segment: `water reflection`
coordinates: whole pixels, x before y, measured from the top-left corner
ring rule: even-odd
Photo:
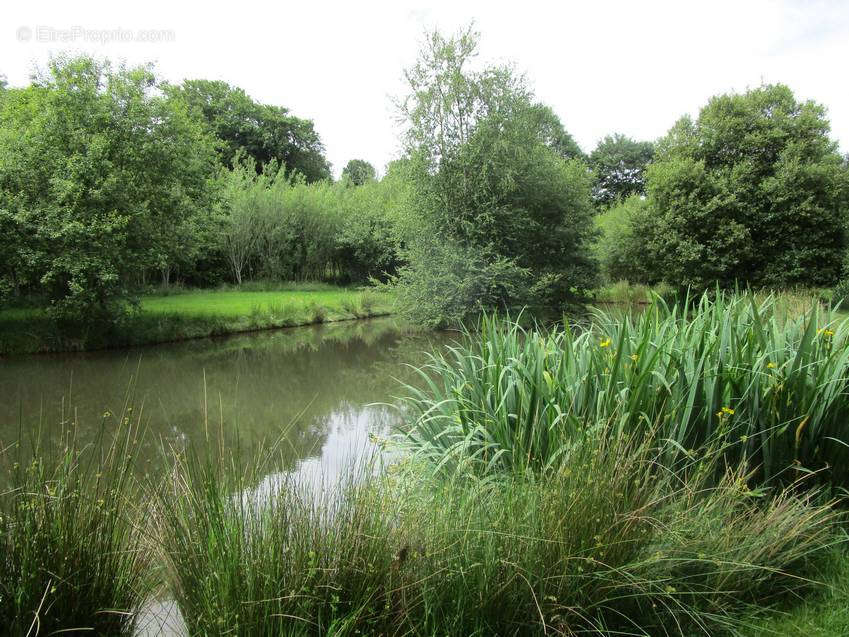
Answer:
[[[101,426],[112,432],[120,431],[122,414],[140,420],[146,431],[140,455],[144,472],[156,477],[170,462],[163,448],[221,451],[244,464],[255,458],[260,445],[280,441],[277,465],[271,464],[249,497],[262,503],[283,480],[291,480],[318,494],[336,486],[340,472],[377,452],[373,436],[382,436],[399,419],[398,411],[380,404],[392,402],[399,389],[398,381],[416,381],[407,363],[424,363],[424,353],[440,346],[448,336],[413,334],[389,318],[258,333],[139,349],[66,355],[42,355],[0,359],[0,447],[42,429],[58,442],[62,424],[75,423],[79,442],[94,440]],[[142,614],[139,635],[186,635],[173,600],[152,600]]]
[[[260,445],[283,438],[278,470],[320,473],[337,470],[342,451],[368,444],[368,431],[381,432],[397,421],[393,410],[366,406],[372,403],[391,402],[398,389],[397,379],[413,379],[405,363],[422,362],[422,352],[437,346],[443,337],[410,333],[392,319],[374,320],[258,333],[130,350],[67,355],[28,356],[0,360],[0,441],[11,441],[40,429],[57,429],[58,422],[76,422],[80,440],[93,439],[102,424],[108,431],[119,431],[121,414],[139,418],[147,431],[141,457],[153,474],[163,467],[162,448],[203,448],[222,431],[227,454],[239,454],[243,462],[250,462]]]

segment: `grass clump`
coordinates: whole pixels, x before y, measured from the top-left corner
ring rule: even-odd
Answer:
[[[107,445],[103,430],[91,445],[78,445],[76,427],[68,427],[57,448],[35,441],[30,449],[18,442],[2,448],[0,484],[0,622],[7,634],[34,636],[64,632],[118,635],[133,635],[137,622],[137,613],[153,590],[150,552],[134,506],[135,496],[131,473],[137,441],[135,429],[129,428]]]
[[[331,634],[351,625],[375,628],[386,611],[381,605],[394,556],[387,544],[392,519],[376,491],[355,489],[353,482],[339,487],[336,497],[321,497],[280,474],[269,482],[261,480],[261,460],[247,468],[214,462],[190,451],[177,457],[172,478],[157,500],[156,527],[166,558],[172,593],[191,634],[218,634],[226,630],[236,634],[256,636]]]
[[[255,469],[222,468],[190,453],[181,456],[157,504],[157,534],[167,555],[170,585],[190,634],[220,634],[224,628],[241,635],[347,635],[634,634],[712,634],[735,627],[752,607],[810,589],[819,564],[836,541],[837,511],[811,494],[800,496],[797,489],[753,492],[746,487],[746,475],[730,470],[714,480],[718,456],[704,456],[676,473],[659,470],[664,443],[622,436],[604,426],[570,450],[569,461],[539,480],[531,474],[435,477],[430,466],[410,459],[379,475],[356,470],[333,495],[318,495],[287,479],[260,481]]]
[[[404,437],[418,451],[447,466],[474,463],[483,469],[519,470],[550,467],[595,423],[614,422],[626,432],[645,432],[657,426],[659,437],[673,441],[663,462],[668,466],[707,444],[721,447],[730,467],[743,460],[758,470],[752,480],[793,482],[802,470],[816,470],[819,477],[840,486],[849,484],[846,426],[849,410],[846,394],[849,381],[849,327],[815,305],[801,314],[777,313],[775,299],[720,295],[712,300],[705,295],[687,310],[657,302],[642,314],[620,317],[596,310],[591,329],[564,328],[545,333],[490,318],[483,319],[479,334],[469,335],[469,342],[436,355],[423,370],[425,389],[408,387],[407,407],[415,423]]]

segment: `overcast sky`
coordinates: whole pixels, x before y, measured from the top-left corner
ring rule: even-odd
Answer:
[[[776,82],[788,84],[799,98],[816,100],[828,107],[833,136],[849,153],[849,0],[641,1],[522,2],[501,6],[493,0],[478,2],[346,2],[302,1],[189,4],[177,1],[46,2],[30,0],[6,2],[0,34],[0,71],[14,87],[26,84],[33,68],[61,51],[84,51],[131,63],[155,62],[161,78],[176,82],[186,78],[220,79],[241,87],[257,101],[288,107],[294,114],[314,121],[337,175],[349,158],[364,158],[380,169],[398,154],[397,132],[389,97],[403,92],[402,69],[414,62],[424,31],[435,27],[450,33],[473,19],[482,36],[481,57],[497,62],[512,61],[529,77],[539,99],[552,107],[584,150],[589,152],[606,133],[621,132],[638,139],[657,139],[684,113],[696,114],[711,95]]]

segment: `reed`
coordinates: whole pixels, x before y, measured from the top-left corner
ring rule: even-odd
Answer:
[[[621,315],[595,309],[590,327],[561,329],[547,332],[486,316],[475,334],[467,334],[466,342],[434,355],[420,371],[424,385],[406,387],[406,406],[414,425],[402,435],[407,444],[442,467],[476,464],[481,470],[498,469],[553,468],[563,461],[571,445],[597,423],[614,423],[625,432],[644,432],[656,428],[661,438],[671,441],[664,463],[669,467],[705,445],[720,446],[729,465],[744,461],[758,470],[753,479],[760,483],[795,481],[801,471],[816,471],[821,478],[837,485],[849,485],[847,384],[849,380],[849,324],[813,303],[804,310],[779,298],[721,294],[670,307],[659,299],[643,313]]]
[[[144,517],[135,504],[138,500],[136,484],[131,475],[138,443],[138,427],[131,425],[129,413],[118,418],[123,427],[117,436],[107,435],[105,421],[94,441],[85,445],[78,441],[76,424],[66,425],[58,445],[45,442],[48,438],[36,435],[31,445],[27,445],[22,431],[18,441],[0,448],[0,604],[0,622],[6,635],[53,635],[61,632],[121,635],[134,635],[138,612],[151,593],[156,582],[142,524]]]

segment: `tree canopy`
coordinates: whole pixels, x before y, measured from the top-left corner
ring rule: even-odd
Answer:
[[[252,99],[241,89],[220,81],[195,79],[184,81],[181,85],[168,87],[169,94],[176,99],[182,99],[191,111],[199,115],[221,142],[221,160],[228,167],[232,167],[238,156],[243,153],[252,159],[258,170],[271,161],[276,161],[287,173],[298,172],[309,182],[330,178],[330,165],[324,155],[324,147],[311,121],[292,116],[286,108],[258,103]]]
[[[743,280],[758,286],[831,285],[838,279],[846,246],[845,227],[847,172],[831,138],[824,108],[813,102],[798,102],[789,87],[769,84],[742,94],[721,95],[711,99],[694,121],[684,116],[659,143],[655,157],[647,172],[648,214],[638,216],[641,226],[636,234],[644,240],[644,254],[657,276],[677,285],[710,286],[716,282],[727,286]]]
[[[360,186],[376,178],[376,171],[373,165],[366,161],[361,159],[351,159],[342,170],[342,178],[348,180],[354,185]]]
[[[589,156],[589,163],[595,174],[595,181],[593,189],[593,196],[596,202],[605,208],[617,201],[623,201],[632,195],[643,195],[645,191],[645,172],[654,155],[654,146],[652,142],[638,142],[621,134],[614,134],[603,138]]]
[[[145,268],[156,268],[182,250],[179,241],[183,228],[211,208],[208,182],[215,168],[213,140],[179,103],[161,94],[150,68],[112,68],[109,63],[86,57],[54,59],[31,86],[7,90],[0,106],[0,226],[4,235],[4,249],[0,258],[0,293],[29,288],[45,296],[56,319],[79,321],[113,317],[127,294],[134,275]]]

